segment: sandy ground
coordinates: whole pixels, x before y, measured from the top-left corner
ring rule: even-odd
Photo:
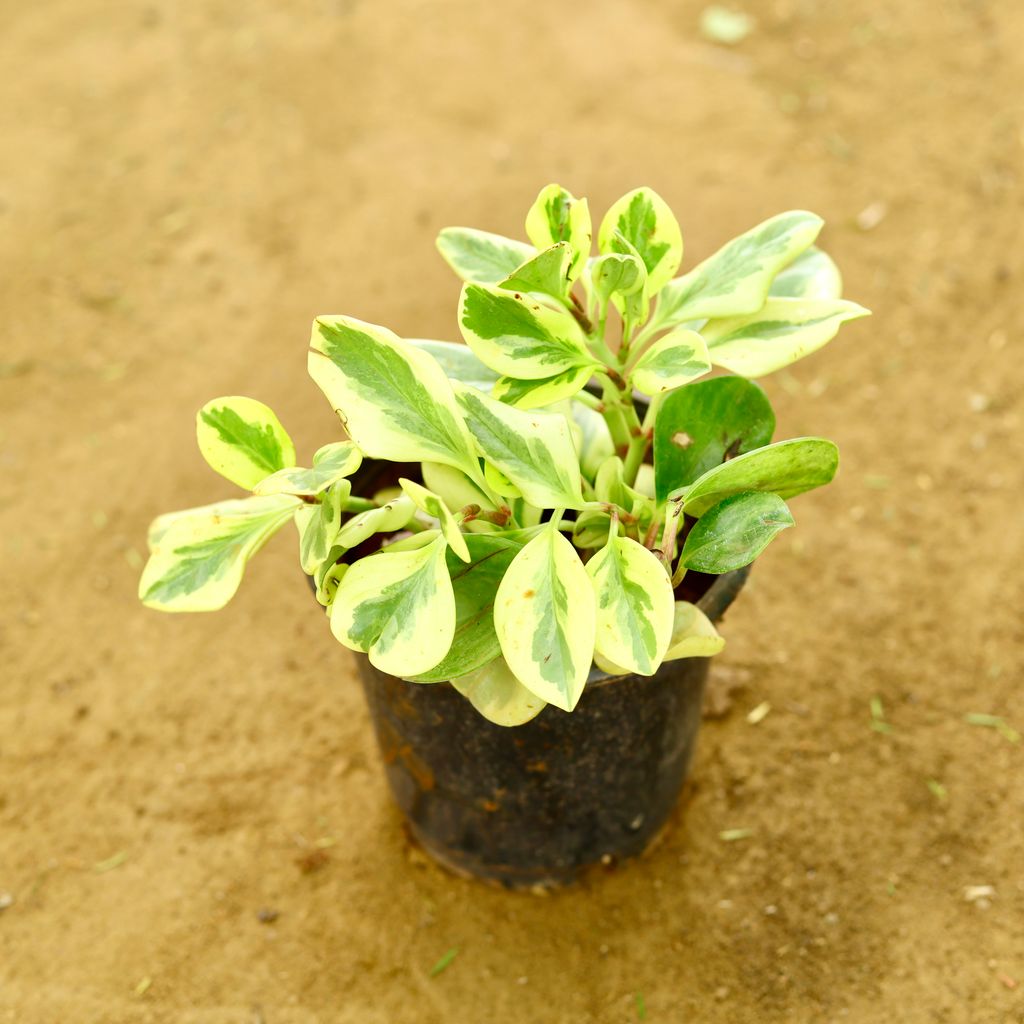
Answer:
[[[746,0],[758,29],[731,51],[698,38],[699,1],[504,5],[456,0],[201,0],[168,4],[83,0],[0,1],[0,665],[0,890],[14,900],[0,915],[0,1021],[210,1024],[753,1022],[1024,1022],[1024,745],[963,718],[984,711],[1024,727],[1022,676],[1022,125],[1024,5],[982,0]],[[821,355],[767,381],[780,412],[780,437],[817,432],[839,440],[845,461],[838,485],[795,503],[799,525],[771,548],[725,627],[730,646],[717,665],[717,717],[706,722],[692,786],[667,838],[644,859],[547,898],[507,894],[447,876],[408,846],[385,790],[351,664],[310,605],[289,535],[267,548],[230,609],[214,617],[160,617],[135,603],[145,526],[153,514],[230,494],[194,452],[192,411],[214,394],[247,393],[273,404],[307,456],[338,427],[304,370],[308,323],[316,313],[347,312],[415,336],[453,337],[457,284],[431,248],[439,227],[463,222],[518,235],[524,209],[547,180],[559,180],[600,208],[640,182],[658,188],[682,218],[690,264],[733,234],[786,207],[812,207],[830,222],[823,240],[846,271],[848,294],[876,310]],[[872,730],[871,698],[880,698],[891,732]],[[755,727],[745,714],[766,699],[773,710]],[[430,967],[456,947],[456,959],[434,979]],[[305,857],[319,844],[327,854],[317,871]],[[718,833],[739,827],[750,838],[724,843]],[[968,886],[992,886],[994,894],[971,902]]]

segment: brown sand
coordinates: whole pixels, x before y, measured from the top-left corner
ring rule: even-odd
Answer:
[[[963,718],[984,711],[1024,726],[1022,686],[1022,125],[1024,4],[981,0],[747,0],[758,30],[732,51],[699,40],[700,2],[606,1],[569,5],[448,0],[205,0],[188,3],[0,0],[0,467],[0,649],[0,889],[15,900],[0,916],[0,1022],[257,1024],[616,1022],[649,1022],[1022,1022],[1024,1014],[1024,746]],[[797,205],[820,211],[852,296],[876,310],[819,356],[768,380],[784,437],[817,432],[838,439],[845,457],[838,485],[794,503],[799,526],[774,544],[727,623],[716,701],[731,689],[731,708],[706,724],[690,793],[667,838],[645,859],[548,898],[500,893],[444,874],[407,845],[385,790],[351,664],[311,606],[287,535],[262,554],[230,609],[214,617],[164,617],[140,609],[134,595],[146,524],[155,513],[231,494],[194,452],[192,411],[214,394],[247,393],[273,404],[307,455],[338,428],[304,371],[308,323],[316,313],[348,312],[409,335],[453,337],[457,284],[431,248],[439,227],[462,222],[514,234],[537,188],[553,179],[589,196],[598,211],[638,182],[655,186],[681,215],[691,262],[760,218]],[[873,731],[868,701],[878,696],[893,731]],[[745,714],[766,699],[773,711],[754,727]],[[435,979],[429,969],[451,947],[457,958]],[[981,885],[995,894],[970,902],[964,887]],[[718,833],[738,827],[751,837],[726,843]]]

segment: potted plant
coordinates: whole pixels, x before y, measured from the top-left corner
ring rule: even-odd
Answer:
[[[834,443],[813,436],[772,442],[775,419],[766,395],[753,381],[826,345],[842,323],[868,311],[840,298],[841,278],[831,258],[812,246],[823,221],[798,210],[771,217],[676,278],[684,247],[677,220],[655,191],[638,188],[615,202],[600,224],[594,257],[588,203],[553,184],[543,189],[525,219],[530,244],[467,228],[445,228],[437,247],[463,281],[457,320],[465,343],[400,338],[388,330],[347,316],[320,316],[313,325],[307,366],[348,432],[298,468],[293,441],[269,407],[248,397],[215,398],[197,413],[198,445],[211,467],[252,495],[161,516],[152,523],[139,597],[163,612],[220,609],[237,591],[247,560],[289,520],[298,528],[300,562],[339,642],[356,653],[393,793],[419,841],[448,866],[515,886],[567,882],[590,863],[639,853],[663,826],[678,795],[692,752],[708,658],[724,646],[714,624],[738,592],[751,562],[793,520],[786,500],[833,479],[838,459]]]

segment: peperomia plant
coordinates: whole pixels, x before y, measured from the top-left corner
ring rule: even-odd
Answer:
[[[678,278],[684,245],[676,218],[655,191],[637,188],[612,205],[598,228],[598,255],[592,256],[588,203],[551,184],[542,190],[525,219],[530,244],[469,228],[447,228],[438,236],[439,251],[464,282],[457,318],[465,343],[402,339],[386,329],[346,316],[320,316],[314,322],[307,366],[349,434],[317,451],[309,468],[298,468],[292,440],[270,408],[248,397],[216,398],[197,413],[198,446],[211,467],[252,495],[158,517],[152,526],[139,596],[147,606],[171,612],[219,609],[236,593],[246,561],[289,519],[298,527],[300,559],[338,640],[388,673],[422,684],[448,680],[488,719],[506,726],[528,721],[548,703],[569,712],[576,706],[595,663],[605,673],[653,675],[666,660],[715,654],[724,642],[696,605],[675,598],[686,571],[721,574],[746,566],[793,520],[785,500],[833,479],[838,450],[828,439],[802,438],[772,443],[775,419],[767,397],[751,379],[779,369],[827,344],[844,321],[867,315],[865,308],[840,298],[841,278],[831,258],[812,246],[823,222],[808,211],[783,212],[740,236]],[[356,495],[363,459],[398,464],[384,489]]]

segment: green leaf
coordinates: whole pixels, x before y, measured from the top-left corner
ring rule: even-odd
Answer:
[[[286,493],[301,496],[314,496],[326,490],[342,479],[351,476],[359,467],[362,461],[362,454],[352,442],[345,441],[324,445],[314,454],[312,470],[299,467],[283,469],[260,481],[254,488],[255,494]]]
[[[688,602],[676,602],[672,635],[664,660],[666,662],[688,657],[709,657],[720,652],[725,647],[725,640],[718,633],[715,627],[702,610],[695,605]]]
[[[575,446],[579,453],[580,466],[587,477],[592,478],[605,459],[614,453],[614,446],[606,420],[600,413],[578,401],[572,401],[569,407],[570,423],[573,433]]]
[[[773,493],[753,491],[734,495],[723,500],[704,513],[687,536],[680,558],[686,568],[706,573],[721,574],[740,568],[754,561],[778,533],[793,525],[794,521],[783,499]]]
[[[289,436],[272,410],[260,401],[240,396],[225,396],[206,403],[197,414],[197,440],[201,453],[211,468],[238,486],[250,490],[266,477],[281,469],[295,464],[295,448]]]
[[[590,276],[594,291],[599,300],[605,303],[615,295],[629,296],[642,290],[647,280],[646,269],[640,257],[629,253],[624,254],[611,253],[594,258],[590,266]]]
[[[771,492],[785,499],[829,483],[838,469],[838,448],[828,439],[808,437],[787,440],[740,455],[706,472],[685,492],[684,513],[698,517],[726,498],[745,491]]]
[[[578,277],[590,252],[592,227],[590,213],[586,199],[577,199],[569,192],[557,184],[551,184],[542,189],[527,215],[525,226],[527,235],[539,250],[563,242],[568,243],[571,251],[571,262],[568,273],[570,283]]]
[[[694,331],[679,327],[665,335],[644,351],[632,370],[630,378],[633,385],[644,394],[654,395],[673,390],[710,371],[711,367],[707,347],[702,337]]]
[[[456,628],[451,649],[439,663],[427,671],[408,678],[418,682],[435,682],[451,680],[482,667],[500,655],[500,646],[494,626],[494,602],[500,582],[512,561],[527,541],[505,534],[467,535],[466,539],[471,555],[470,563],[462,563],[451,552],[447,562],[456,600]]]
[[[566,711],[572,711],[582,694],[591,666],[595,640],[596,604],[590,579],[571,543],[552,524],[527,544],[511,563],[498,589],[494,612],[494,623],[505,660],[518,680],[538,697]]]
[[[444,502],[439,496],[416,482],[405,478],[400,478],[399,483],[403,490],[419,509],[429,516],[438,521],[442,534],[450,547],[460,559],[466,562],[470,562],[470,554],[458,521]]]
[[[746,316],[710,321],[702,330],[713,363],[739,374],[750,377],[762,376],[789,365],[822,347],[835,336],[843,322],[870,315],[870,310],[845,300],[811,300],[784,298],[769,298],[758,312]]]
[[[521,409],[530,409],[548,406],[572,397],[584,388],[591,378],[598,365],[573,367],[551,377],[533,380],[518,380],[502,376],[490,393],[493,397],[505,403]]]
[[[599,232],[599,249],[602,254],[613,253],[628,254],[631,250],[616,236],[617,232],[634,248],[643,262],[647,272],[647,295],[652,296],[658,293],[673,276],[682,258],[683,242],[678,222],[663,199],[650,188],[639,188],[626,194],[611,207],[602,222]]]
[[[445,557],[447,542],[439,535],[433,542],[419,550],[371,555],[352,564],[341,580],[331,610],[331,629],[337,639],[352,650],[367,652],[371,663],[381,671],[398,677],[425,671],[442,659],[451,646],[456,623],[454,595]]]
[[[511,727],[522,725],[536,717],[545,706],[545,701],[534,694],[521,684],[501,657],[497,657],[486,665],[473,672],[451,680],[452,686],[467,699],[484,718],[497,725]]]
[[[487,286],[468,284],[463,287],[459,311],[460,328],[467,343],[480,360],[499,373],[518,379],[543,379],[575,367],[594,365],[594,359],[587,349],[584,334],[575,319],[564,309],[557,310],[543,305],[525,293],[514,293]]]
[[[411,520],[415,514],[415,504],[404,494],[393,499],[382,506],[359,513],[344,523],[334,542],[349,549],[354,548],[376,533],[386,533],[403,529]]]
[[[775,426],[775,417],[767,397],[759,386],[740,377],[719,377],[688,385],[667,396],[657,416],[654,435],[655,495],[658,502],[664,502],[672,491],[691,483],[701,475],[727,459],[770,444]]]
[[[499,470],[530,503],[540,508],[581,508],[583,503],[579,462],[566,417],[558,413],[517,410],[465,386],[457,385],[457,398],[481,453],[488,464]]]
[[[349,568],[348,564],[340,561],[346,549],[337,547],[331,550],[327,557],[314,572],[313,577],[316,588],[316,599],[324,608],[329,610],[333,603],[340,581]]]
[[[535,254],[534,248],[522,242],[480,230],[462,227],[448,227],[441,231],[436,241],[437,247],[442,256],[462,280],[476,283],[493,284],[503,279]]]
[[[150,556],[139,581],[139,599],[148,607],[170,612],[194,612],[220,609],[231,599],[240,584],[246,563],[279,528],[290,519],[301,501],[287,494],[231,500],[161,516],[151,524],[149,535]]]
[[[674,604],[672,585],[664,566],[652,552],[631,538],[616,536],[587,563],[586,570],[592,581],[598,599],[595,650],[606,662],[622,668],[621,674],[632,672],[651,676],[660,666],[672,635]]]
[[[842,293],[842,277],[834,261],[824,252],[816,247],[811,246],[786,267],[774,278],[769,291],[770,296],[803,299],[830,300],[839,299]]]
[[[314,575],[336,544],[341,525],[344,506],[351,493],[351,483],[346,479],[337,483],[325,493],[319,503],[300,507],[295,511],[295,520],[300,536],[300,564],[306,575]]]
[[[407,343],[431,355],[438,363],[449,380],[456,380],[484,391],[489,391],[500,375],[483,364],[465,344],[427,339],[406,339]]]
[[[366,456],[402,462],[433,461],[451,465],[468,473],[472,477],[480,477],[471,439],[459,413],[449,381],[435,359],[425,351],[402,341],[388,330],[349,317],[324,315],[314,322],[308,363],[310,372],[344,422],[350,436]]]
[[[498,285],[502,288],[549,295],[560,301],[565,297],[570,286],[569,275],[570,265],[572,261],[572,251],[568,243],[562,242],[543,250],[519,267],[508,277]]]
[[[765,302],[772,281],[782,268],[791,262],[814,241],[823,224],[822,219],[813,213],[797,210],[777,215],[732,240],[688,273],[666,285],[660,296],[653,320],[659,327],[701,319],[744,315],[757,312]]]

